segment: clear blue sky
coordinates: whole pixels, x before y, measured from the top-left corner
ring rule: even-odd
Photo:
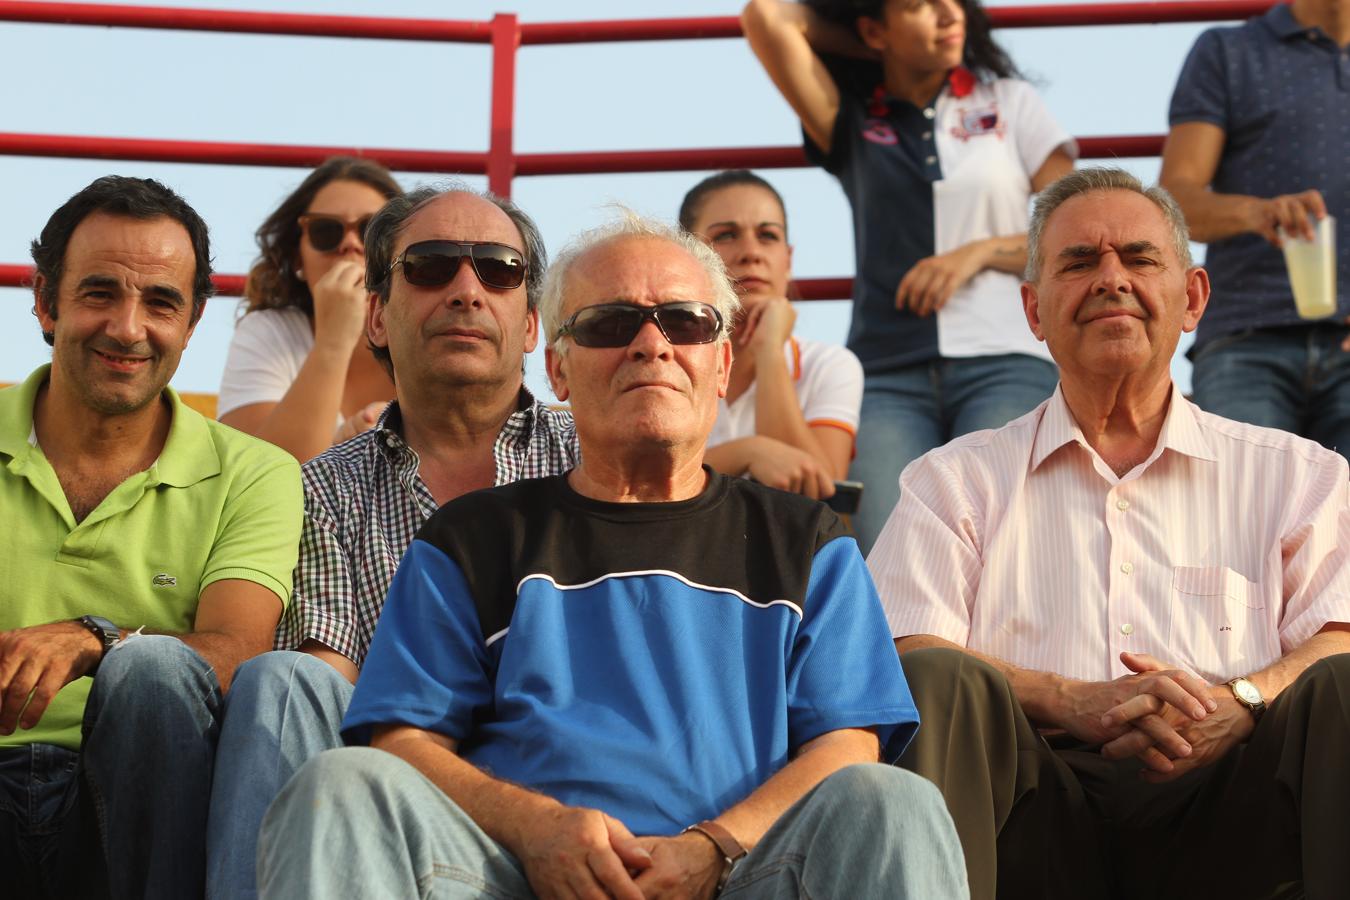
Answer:
[[[487,46],[222,34],[0,23],[0,83],[7,85],[3,130],[37,133],[466,150],[487,149],[490,55]],[[741,40],[523,47],[518,55],[516,148],[522,152],[794,144],[800,140],[795,120]],[[1076,135],[1162,133],[1173,81],[1200,25],[1170,25],[1003,31],[998,37],[1037,82],[1054,115]],[[0,225],[0,263],[28,263],[28,244],[59,204],[98,175],[114,172],[160,179],[184,194],[210,224],[217,271],[245,272],[256,251],[252,231],[305,173],[289,169],[0,157],[0,182],[6,186]],[[518,13],[522,21],[736,15],[741,5],[723,0],[584,0],[572,3],[405,0],[171,0],[174,6],[488,20],[497,11]],[[603,204],[617,200],[645,212],[672,219],[681,196],[703,173],[517,178],[513,195],[539,222],[550,250],[604,217]],[[787,201],[799,277],[851,275],[852,239],[847,205],[835,180],[818,170],[767,170]],[[236,312],[233,297],[213,300],[173,383],[182,390],[216,391]],[[0,381],[17,381],[48,357],[24,291],[0,288]],[[841,343],[847,327],[846,303],[801,303],[798,331]],[[1135,160],[1125,165],[1148,181],[1157,178],[1157,160]],[[543,391],[542,359],[529,361],[528,383]],[[405,187],[441,179],[418,174],[399,176]],[[1173,368],[1184,387],[1189,385],[1188,367],[1180,357]]]

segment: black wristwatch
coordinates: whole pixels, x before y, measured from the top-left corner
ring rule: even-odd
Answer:
[[[102,649],[99,662],[106,657],[108,650],[121,639],[121,632],[117,625],[103,617],[91,615],[84,615],[77,622],[90,631],[101,641]],[[88,674],[92,675],[97,671],[98,663]]]

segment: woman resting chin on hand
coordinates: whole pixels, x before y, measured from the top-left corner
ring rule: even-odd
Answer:
[[[333,445],[372,427],[394,393],[391,377],[367,346],[365,325],[369,307],[365,278],[364,228],[387,200],[402,192],[390,174],[376,162],[336,156],[317,167],[257,230],[261,256],[250,273],[244,292],[248,305],[232,339],[218,400],[218,416],[221,422],[274,443],[305,462]]]
[[[846,476],[853,449],[862,391],[862,369],[855,356],[845,348],[792,336],[796,313],[786,296],[791,275],[791,256],[784,205],[777,191],[765,180],[747,170],[731,170],[706,178],[687,193],[679,213],[682,226],[718,251],[736,285],[743,307],[731,333],[735,352],[727,396],[720,403],[705,461],[723,474],[746,475],[770,486],[822,499],[834,494],[834,482]]]

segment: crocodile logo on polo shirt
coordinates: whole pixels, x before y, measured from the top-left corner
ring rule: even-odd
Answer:
[[[177,585],[177,578],[166,573],[158,573],[152,579],[152,585],[159,587],[171,587]]]

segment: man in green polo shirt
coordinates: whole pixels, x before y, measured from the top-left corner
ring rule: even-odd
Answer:
[[[290,596],[302,515],[298,466],[287,453],[199,416],[167,386],[211,291],[207,227],[181,197],[154,181],[110,176],[96,180],[57,210],[33,245],[35,310],[53,357],[22,384],[0,392],[0,728],[0,864],[7,896],[193,898],[204,891],[204,833],[222,694],[239,663],[271,647],[272,633]]]

